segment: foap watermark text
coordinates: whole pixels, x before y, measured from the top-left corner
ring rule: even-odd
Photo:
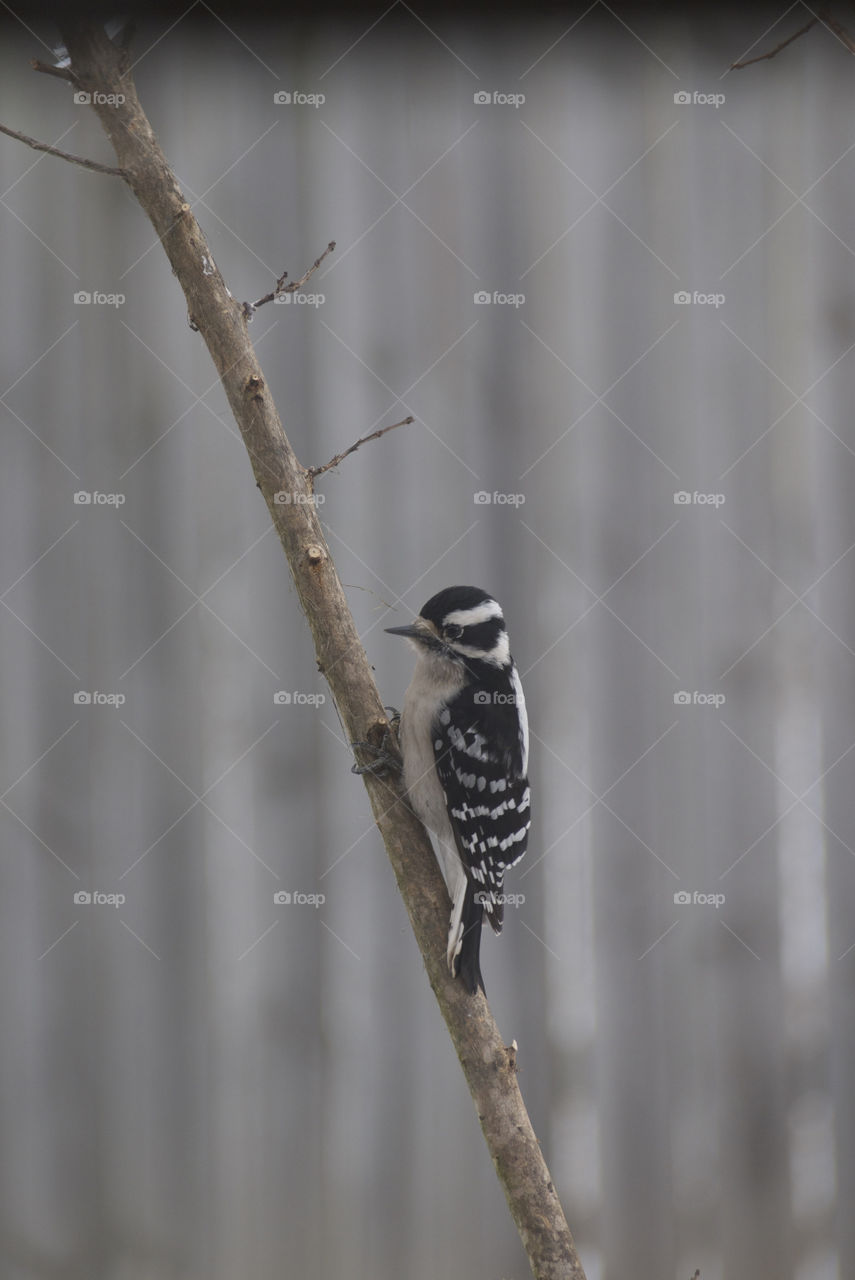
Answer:
[[[697,491],[676,491],[673,496],[674,505],[688,505],[711,506],[716,509],[727,501],[725,495],[720,493],[701,493]]]
[[[526,500],[525,495],[521,493],[508,493],[496,491],[491,492],[483,491],[478,491],[473,494],[474,505],[493,505],[518,507],[524,504]]]
[[[73,298],[74,304],[79,305],[108,306],[118,307],[123,305],[127,297],[121,293],[108,293],[97,290],[93,291],[79,290],[74,293]]]
[[[309,93],[294,90],[290,91],[281,91],[274,91],[273,99],[274,105],[287,105],[310,106],[317,109],[325,103],[327,97],[322,93],[317,92]]]
[[[498,290],[491,291],[479,290],[474,293],[473,298],[474,303],[478,305],[502,305],[517,308],[525,304],[526,298],[524,293],[504,293]]]
[[[725,95],[721,93],[706,93],[699,91],[676,91],[673,95],[673,100],[676,105],[711,105],[718,109],[725,104]]]
[[[700,691],[688,691],[682,690],[674,693],[673,698],[674,704],[680,706],[694,705],[699,706],[711,706],[717,709],[724,705],[727,696],[721,693],[708,693]]]
[[[119,693],[107,693],[95,690],[96,691],[77,690],[73,696],[73,705],[92,705],[111,706],[117,708],[124,705],[126,701],[126,695]]]
[[[274,299],[274,304],[292,304],[298,306],[302,305],[317,308],[325,303],[325,295],[322,293],[304,293],[296,291],[278,293]]]
[[[73,102],[77,105],[95,105],[118,106],[124,104],[127,99],[124,94],[81,91],[73,93]]]
[[[126,896],[120,893],[106,893],[98,891],[91,892],[83,890],[74,892],[73,899],[75,905],[105,905],[117,908],[125,904]]]
[[[279,690],[274,693],[273,698],[274,705],[304,705],[318,707],[324,705],[326,701],[326,695],[322,693],[307,693],[299,691],[291,691]]]
[[[126,502],[126,495],[122,493],[106,493],[98,491],[78,491],[74,493],[73,501],[75,505],[113,506],[118,508]]]
[[[297,891],[283,891],[274,891],[273,900],[275,905],[291,905],[312,906],[317,909],[324,904],[326,899],[324,893],[308,893]]]
[[[687,305],[710,306],[717,308],[725,304],[726,296],[722,293],[705,293],[698,291],[691,292],[683,290],[675,292],[673,296],[674,304],[679,305]]]
[[[310,493],[283,491],[277,491],[274,495],[274,505],[302,505],[321,506],[325,501],[325,495],[320,493]]]
[[[725,895],[721,893],[706,893],[698,891],[676,891],[673,895],[674,905],[693,905],[712,906],[717,909],[725,904]]]
[[[527,97],[522,93],[509,93],[496,90],[492,91],[475,91],[473,95],[473,101],[475,105],[503,105],[512,106],[517,109],[525,103]]]
[[[525,895],[521,893],[500,893],[495,895],[483,890],[477,890],[474,895],[475,902],[483,905],[493,903],[515,907],[519,907],[525,904]]]

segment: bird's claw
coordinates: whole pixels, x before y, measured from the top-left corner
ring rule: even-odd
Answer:
[[[351,767],[351,772],[358,775],[371,774],[377,777],[382,777],[390,773],[400,775],[403,767],[402,759],[395,743],[394,734],[400,722],[400,714],[393,708],[383,708],[392,712],[389,724],[384,730],[379,744],[364,739],[351,742],[351,746],[373,753],[375,758],[369,763],[365,764],[354,763]]]

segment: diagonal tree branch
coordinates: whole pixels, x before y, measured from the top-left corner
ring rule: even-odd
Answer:
[[[855,54],[855,41],[847,29],[834,18],[827,10],[823,9],[818,11],[817,15],[820,22],[828,28],[838,39],[850,53]]]
[[[806,24],[781,41],[771,49],[762,54],[732,63],[730,69],[742,69],[765,60],[770,60],[818,24],[825,26],[851,54],[855,54],[855,40],[849,33],[826,9],[817,10]]]
[[[114,176],[127,177],[121,168],[108,166],[96,161],[65,152],[49,144],[43,143],[9,127],[0,124],[0,132],[27,145],[33,149],[52,155],[89,170]]]
[[[295,458],[248,336],[246,312],[227,289],[202,232],[139,103],[126,48],[114,45],[100,28],[82,21],[69,21],[61,26],[75,84],[93,94],[93,106],[115,149],[121,172],[153,225],[186,298],[191,322],[207,344],[245,443],[256,479],[283,546],[299,598],[312,633],[320,671],[325,675],[348,738],[378,743],[390,726],[312,502],[304,501],[282,505],[273,500],[277,491],[310,496],[312,475]],[[584,1280],[584,1272],[516,1081],[516,1045],[506,1049],[483,995],[471,996],[450,976],[445,961],[444,923],[448,910],[447,895],[425,831],[403,800],[398,785],[365,773],[364,781],[439,1007],[446,1022],[476,1107],[487,1145],[537,1280]]]
[[[818,16],[813,16],[805,25],[781,41],[769,51],[751,58],[732,63],[730,69],[742,69],[764,60],[770,60],[796,40],[807,33],[820,20]]]

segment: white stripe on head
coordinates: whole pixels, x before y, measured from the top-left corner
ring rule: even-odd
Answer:
[[[500,605],[492,599],[488,599],[479,604],[468,609],[460,609],[450,612],[443,620],[444,625],[456,625],[465,628],[478,625],[495,618],[502,618],[502,610]]]

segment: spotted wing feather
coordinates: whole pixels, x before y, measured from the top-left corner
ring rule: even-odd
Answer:
[[[516,864],[525,854],[530,823],[530,789],[524,769],[525,742],[515,731],[520,727],[516,706],[496,703],[491,692],[489,703],[479,703],[469,688],[464,690],[440,712],[433,743],[436,766],[460,856],[474,884],[476,898],[482,905],[495,932],[501,932],[503,917],[503,877],[506,869]],[[496,734],[496,718],[506,716],[509,732]],[[511,743],[507,750],[496,749],[496,742]]]

